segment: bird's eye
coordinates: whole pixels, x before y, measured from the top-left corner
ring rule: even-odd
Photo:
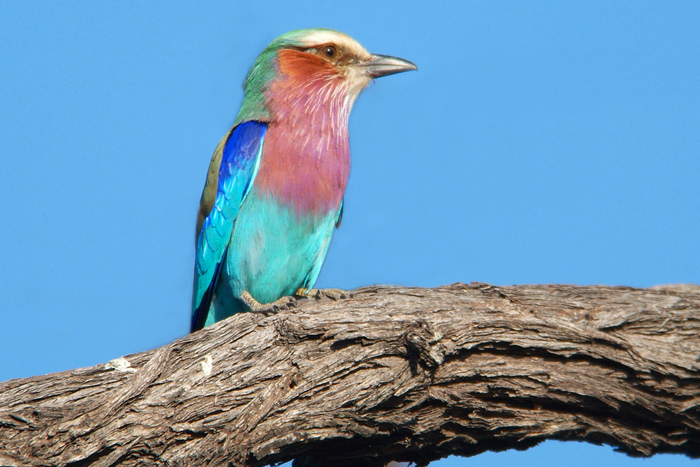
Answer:
[[[329,58],[333,58],[336,56],[337,52],[336,48],[333,46],[326,46],[322,48],[322,52],[325,56]]]

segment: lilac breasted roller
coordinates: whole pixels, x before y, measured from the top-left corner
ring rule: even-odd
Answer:
[[[243,103],[232,128],[219,143],[211,160],[198,212],[191,330],[195,331],[240,311],[262,311],[283,308],[297,297],[324,293],[330,296],[340,291],[317,291],[313,288],[328,250],[334,230],[340,223],[350,168],[348,129],[349,113],[358,95],[374,78],[416,69],[414,63],[394,57],[371,54],[349,36],[329,29],[307,29],[287,33],[272,42],[256,59],[245,80]]]

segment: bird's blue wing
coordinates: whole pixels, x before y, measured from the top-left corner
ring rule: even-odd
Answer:
[[[203,327],[209,312],[220,271],[224,263],[229,242],[240,207],[254,181],[260,162],[264,137],[267,127],[266,123],[249,121],[237,125],[231,132],[223,148],[218,176],[216,197],[212,209],[204,221],[198,235],[195,262],[191,330],[193,332]]]

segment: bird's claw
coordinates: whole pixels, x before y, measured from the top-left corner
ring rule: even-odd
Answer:
[[[352,298],[352,295],[348,292],[344,290],[335,288],[319,289],[315,289],[299,289],[295,294],[295,295],[303,297],[313,298],[319,300],[325,297],[335,301],[341,299]]]
[[[275,312],[291,309],[296,307],[296,303],[297,301],[296,297],[292,296],[285,296],[272,303],[264,305],[262,306],[269,306]]]

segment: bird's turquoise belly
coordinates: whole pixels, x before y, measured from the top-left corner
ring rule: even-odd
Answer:
[[[300,287],[311,288],[316,281],[330,244],[337,216],[337,210],[323,215],[300,215],[290,206],[284,206],[268,195],[262,198],[254,187],[247,197],[237,217],[227,254],[225,267],[222,271],[215,300],[216,320],[246,309],[237,298],[246,290],[261,303],[271,303],[284,296],[293,295]]]

